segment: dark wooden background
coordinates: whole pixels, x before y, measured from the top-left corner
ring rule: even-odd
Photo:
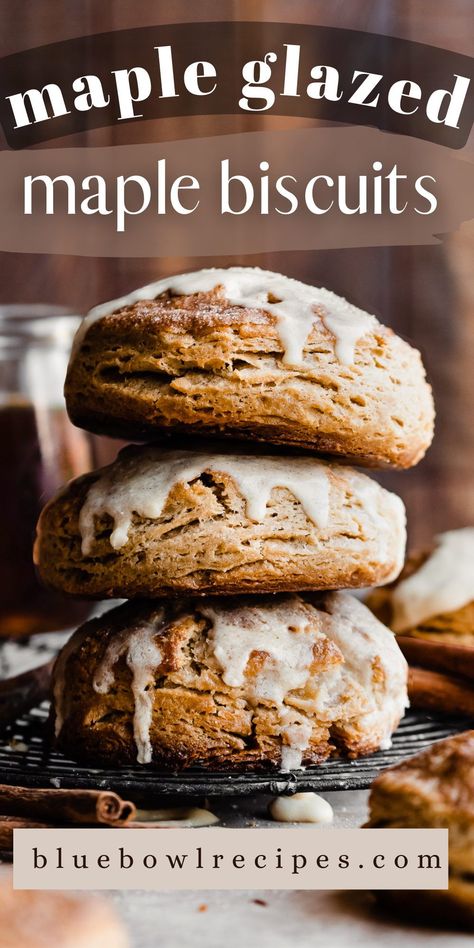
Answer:
[[[423,545],[437,531],[474,522],[474,427],[472,419],[474,383],[474,283],[473,270],[474,226],[471,222],[437,246],[346,250],[311,253],[289,253],[205,259],[116,259],[10,254],[1,254],[0,302],[53,302],[75,307],[80,313],[101,300],[113,297],[161,275],[208,265],[255,264],[333,289],[374,313],[421,349],[434,390],[437,409],[436,439],[424,462],[408,473],[381,474],[382,481],[403,496],[408,508],[411,546]],[[173,2],[118,0],[109,4],[71,0],[40,2],[33,0],[0,0],[1,30],[0,55],[69,37],[114,29],[191,19],[240,19],[295,20],[387,33],[471,54],[473,0],[331,0],[306,0],[302,2],[209,0]],[[188,118],[96,131],[52,144],[104,144],[130,140],[164,140],[255,128],[255,117],[233,116],[216,119]],[[291,126],[291,120],[265,118],[268,127]],[[310,122],[293,120],[294,128]]]

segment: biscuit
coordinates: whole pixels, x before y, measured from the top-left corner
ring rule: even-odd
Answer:
[[[314,288],[279,275],[258,269],[236,267],[219,270],[206,270],[161,281],[91,311],[79,332],[66,379],[65,394],[70,418],[80,427],[133,440],[151,440],[170,432],[224,436],[291,445],[373,466],[411,467],[421,459],[432,440],[434,415],[432,396],[418,352],[371,316],[327,290]]]
[[[403,562],[405,543],[405,513],[402,501],[363,474],[336,464],[331,465],[312,458],[199,454],[185,451],[167,452],[156,446],[126,448],[112,465],[71,482],[43,511],[38,525],[34,556],[42,579],[48,585],[72,595],[94,598],[156,597],[168,594],[270,592],[360,587],[385,582],[397,575]]]
[[[402,909],[419,920],[443,920],[450,924],[474,930],[474,731],[468,731],[432,745],[428,750],[380,774],[372,785],[369,801],[369,827],[415,828],[444,827],[449,828],[449,864],[450,878],[448,891],[394,891],[390,893],[379,893],[384,903]]]
[[[344,592],[323,595],[217,598],[127,603],[82,626],[61,652],[53,673],[55,731],[59,747],[68,757],[112,766],[137,762],[177,770],[194,765],[232,770],[295,769],[340,754],[353,758],[387,746],[407,704],[407,666],[394,638],[357,599]]]
[[[382,621],[399,634],[434,642],[474,647],[474,528],[468,527],[447,532],[436,537],[431,549],[409,557],[398,579],[392,584],[383,589],[374,591],[367,599],[367,604]]]

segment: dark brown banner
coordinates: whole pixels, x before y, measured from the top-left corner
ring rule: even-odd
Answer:
[[[339,123],[374,126],[390,132],[412,136],[457,149],[465,145],[474,119],[474,100],[471,93],[472,59],[447,50],[383,35],[295,23],[203,22],[151,27],[87,36],[18,53],[0,60],[0,119],[9,145],[16,150],[87,129],[173,116],[223,114],[298,116]]]

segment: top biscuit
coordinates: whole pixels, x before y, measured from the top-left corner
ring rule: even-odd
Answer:
[[[280,275],[254,268],[233,267],[185,274],[146,286],[123,298],[93,309],[84,322],[76,340],[64,389],[71,421],[92,431],[134,439],[149,439],[168,433],[207,434],[290,445],[372,466],[408,468],[420,461],[432,439],[434,413],[432,396],[418,351],[366,313],[327,290],[314,288]]]

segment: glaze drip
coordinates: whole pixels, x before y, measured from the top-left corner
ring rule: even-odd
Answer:
[[[221,286],[225,297],[232,305],[264,310],[275,315],[278,332],[284,351],[284,363],[297,365],[302,363],[304,350],[315,321],[319,319],[333,337],[336,358],[343,364],[354,363],[356,345],[361,338],[377,326],[376,318],[351,304],[343,298],[324,288],[316,288],[274,272],[262,270],[258,268],[232,267],[226,269],[205,269],[164,279],[138,289],[126,296],[96,307],[89,313],[80,330],[77,342],[81,341],[90,325],[99,318],[140,301],[154,299],[167,291],[177,296],[211,291]]]
[[[282,743],[281,752],[281,771],[288,772],[297,769],[301,769],[304,752],[308,749],[310,742],[313,730],[311,721],[291,708],[285,706],[280,713]]]
[[[108,514],[114,520],[114,527],[110,536],[110,545],[117,551],[126,544],[134,513],[145,518],[156,519],[160,517],[171,490],[179,483],[186,484],[208,472],[222,472],[231,477],[244,498],[249,519],[260,523],[265,519],[267,506],[274,488],[287,488],[302,505],[308,518],[321,529],[327,525],[329,514],[329,478],[324,465],[312,459],[267,457],[263,460],[257,457],[203,454],[185,451],[164,453],[157,449],[147,448],[139,453],[124,455],[108,468],[89,490],[79,517],[79,527],[82,539],[82,553],[87,556],[91,552],[95,535],[95,518]]]
[[[380,622],[360,600],[346,593],[336,592],[326,596],[324,610],[321,614],[322,631],[340,650],[344,657],[344,664],[340,673],[340,686],[349,679],[355,692],[365,696],[365,717],[364,726],[378,734],[378,746],[386,749],[391,746],[391,734],[409,704],[407,692],[407,664],[396,642],[395,636]],[[337,682],[326,675],[327,701],[334,700],[338,693]]]
[[[246,700],[253,705],[265,701],[278,709],[282,748],[281,769],[286,770],[298,769],[310,744],[314,719],[331,724],[343,706],[342,722],[350,722],[351,716],[363,713],[365,726],[385,745],[408,703],[406,688],[407,666],[393,636],[360,601],[345,593],[331,593],[324,596],[324,608],[319,609],[299,596],[287,596],[264,606],[225,607],[221,602],[218,608],[198,605],[198,610],[213,623],[208,638],[211,649],[221,668],[224,682],[230,686],[242,688]],[[318,648],[326,639],[332,644],[332,653],[324,664],[318,657]],[[260,660],[251,662],[254,655]]]
[[[157,617],[152,625],[145,625],[131,632],[128,629],[111,641],[93,680],[94,690],[100,694],[107,694],[113,685],[115,678],[114,667],[120,658],[125,654],[127,664],[132,673],[132,689],[134,700],[134,713],[133,726],[138,762],[142,764],[150,763],[152,759],[152,748],[150,738],[150,729],[152,721],[153,703],[153,686],[156,672],[162,661],[162,654],[156,643],[155,636],[163,618],[163,614]]]
[[[309,677],[314,659],[314,647],[317,639],[323,639],[314,610],[310,611],[303,601],[297,596],[260,608],[255,606],[217,609],[201,606],[199,610],[212,624],[209,640],[214,655],[221,667],[224,682],[231,687],[244,687],[246,699],[253,705],[261,701],[269,701],[279,708],[282,740],[281,770],[301,768],[302,757],[310,742],[312,728],[311,721],[283,704],[289,693],[304,687]],[[250,657],[256,653],[264,653],[264,659],[256,674],[247,674]]]

